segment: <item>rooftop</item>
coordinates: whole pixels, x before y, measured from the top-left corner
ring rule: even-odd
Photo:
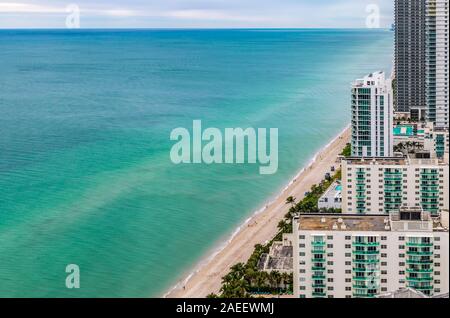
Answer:
[[[341,197],[342,187],[342,186],[339,181],[335,181],[334,183],[330,185],[330,186],[320,198],[319,200],[323,200],[325,198],[329,199],[328,200],[337,198]]]
[[[362,214],[322,213],[306,213],[298,215],[294,220],[300,231],[337,231],[390,232],[400,231],[403,232],[449,232],[442,219],[436,218],[432,218],[429,212],[422,212],[414,210],[414,208],[408,208],[396,213],[386,214]]]
[[[376,85],[377,85],[381,84],[379,83],[385,81],[385,76],[384,72],[380,71],[376,71],[378,72],[371,73],[365,76],[364,78],[358,79],[353,83],[353,86],[358,87],[368,87]]]
[[[292,245],[289,246],[282,243],[284,242],[274,242],[271,247],[269,253],[263,253],[257,265],[258,269],[268,272],[272,271],[287,272],[292,272],[293,266],[293,249]]]
[[[298,221],[299,230],[312,230],[335,231],[339,230],[346,231],[389,231],[384,222],[390,218],[386,215],[364,215],[342,214],[300,214]]]
[[[414,129],[416,128],[412,125],[398,125],[393,128],[393,132],[394,136],[406,136],[410,137],[420,135],[424,135],[425,131],[424,129]]]
[[[345,161],[353,165],[425,165],[432,165],[436,166],[439,165],[446,165],[445,161],[437,159],[422,159],[410,158],[402,156],[403,157],[349,157],[342,159]]]
[[[419,291],[415,290],[411,288],[402,288],[400,289],[395,291],[382,294],[375,296],[378,298],[427,298],[429,297]]]

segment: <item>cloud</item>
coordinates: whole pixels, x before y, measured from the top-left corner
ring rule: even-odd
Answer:
[[[176,11],[171,11],[162,15],[167,17],[179,19],[200,20],[211,20],[234,21],[261,22],[269,21],[270,19],[269,17],[253,16],[245,16],[237,14],[233,12],[222,11],[218,10],[178,10]]]
[[[92,28],[105,27],[115,27],[115,23],[121,27],[134,27],[170,28],[197,27],[201,28],[216,27],[288,27],[329,27],[333,28],[346,27],[365,27],[365,22],[367,15],[365,8],[367,4],[374,3],[380,6],[381,20],[381,26],[388,26],[392,20],[393,9],[392,0],[149,0],[38,0],[21,0],[4,2],[0,1],[0,28],[29,27],[49,27],[60,26],[64,20],[66,12],[66,6],[72,2],[78,5],[81,11],[82,27]]]
[[[107,10],[93,11],[100,15],[102,15],[102,14],[114,17],[130,17],[142,15],[142,13],[138,11],[131,10],[125,9],[110,9],[112,10]]]
[[[0,13],[32,13],[39,14],[46,13],[44,14],[53,13],[61,13],[65,12],[65,7],[61,6],[62,7],[56,7],[44,5],[32,4],[28,3],[6,2],[0,2]]]

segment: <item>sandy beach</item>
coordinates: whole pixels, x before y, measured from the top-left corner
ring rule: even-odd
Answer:
[[[349,140],[350,136],[350,129],[347,128],[329,144],[317,154],[314,161],[297,176],[292,181],[277,197],[274,201],[267,205],[263,211],[255,215],[252,219],[248,221],[226,246],[207,263],[203,265],[195,271],[187,282],[178,285],[165,295],[165,297],[174,298],[182,297],[191,298],[201,298],[211,293],[218,293],[221,286],[221,278],[226,275],[231,266],[239,262],[246,262],[253,251],[255,245],[259,243],[264,243],[272,238],[277,232],[277,225],[290,207],[286,205],[285,201],[288,196],[293,196],[300,200],[304,197],[304,193],[310,189],[313,184],[317,184],[323,179],[326,172],[330,172],[331,165],[337,167],[336,159]]]

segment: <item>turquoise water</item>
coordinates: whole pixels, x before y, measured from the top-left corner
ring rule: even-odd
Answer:
[[[370,72],[380,70],[391,71],[393,33],[387,31],[351,30],[239,30],[45,31],[3,31],[0,37],[0,296],[144,297],[161,295],[181,278],[245,219],[279,191],[313,155],[349,123],[350,81]],[[173,165],[169,158],[171,130],[177,127],[191,127],[193,119],[201,119],[204,127],[279,127],[279,169],[275,175],[258,175],[258,165]],[[79,265],[81,272],[81,288],[73,291],[65,288],[65,266],[73,263]]]
[[[396,136],[403,135],[407,136],[411,136],[414,135],[414,131],[413,126],[405,125],[397,125],[397,126],[393,128],[393,134]]]

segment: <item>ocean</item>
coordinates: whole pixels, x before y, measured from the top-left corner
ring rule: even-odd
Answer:
[[[393,33],[386,30],[276,29],[259,30],[0,30],[0,297],[156,297],[162,295],[191,271],[193,267],[229,237],[239,225],[278,193],[311,158],[350,122],[350,82],[370,72],[381,70],[391,73],[393,54]],[[258,164],[172,164],[169,154],[173,143],[168,136],[177,126],[192,130],[192,120],[200,119],[204,127],[279,128],[279,168],[275,175],[260,175]],[[77,264],[80,269],[80,289],[68,289],[65,284],[67,264]]]

